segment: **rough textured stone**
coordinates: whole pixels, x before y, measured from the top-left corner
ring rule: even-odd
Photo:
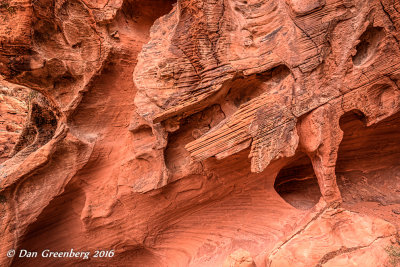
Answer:
[[[223,265],[223,267],[253,267],[256,265],[255,264],[249,252],[242,249],[239,249],[230,255],[226,260]]]
[[[384,249],[390,245],[390,238],[396,235],[396,228],[386,221],[379,219],[373,219],[354,213],[338,209],[327,209],[316,217],[302,229],[298,231],[283,244],[274,250],[269,257],[267,265],[272,267],[277,266],[372,266],[381,265],[388,262],[389,255],[384,253]]]
[[[400,45],[400,3],[394,0],[145,0],[117,0],[103,1],[81,0],[5,0],[0,5],[0,73],[7,82],[7,94],[2,93],[0,107],[2,119],[5,110],[26,116],[7,116],[5,125],[18,124],[12,139],[0,137],[1,156],[0,175],[0,266],[86,265],[101,266],[283,266],[294,263],[305,266],[382,266],[390,262],[387,246],[398,249],[399,215],[392,210],[400,210]],[[113,258],[31,258],[7,257],[6,252],[11,249],[66,251],[115,250]],[[26,103],[19,98],[17,106],[14,97],[22,85],[33,92]]]
[[[28,102],[30,95],[30,90],[26,88],[8,83],[0,79],[0,163],[8,159],[12,156],[12,150],[17,142],[18,138],[24,127],[28,111]]]

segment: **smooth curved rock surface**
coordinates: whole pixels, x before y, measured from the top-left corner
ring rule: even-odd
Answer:
[[[108,1],[76,0],[5,0],[0,6],[0,71],[7,85],[7,98],[1,93],[0,114],[7,124],[16,125],[12,138],[0,138],[0,266],[44,266],[67,265],[90,266],[326,266],[382,266],[395,262],[388,249],[399,250],[400,208],[400,4],[394,0],[145,0],[112,0]],[[7,251],[12,250],[90,251],[92,256],[87,259],[79,258],[7,257]],[[93,258],[95,250],[114,251],[113,257]],[[21,86],[32,92],[31,98],[16,93]]]

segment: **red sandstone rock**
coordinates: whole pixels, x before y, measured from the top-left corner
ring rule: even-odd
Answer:
[[[372,266],[388,264],[389,255],[384,253],[384,249],[390,246],[390,238],[396,235],[396,228],[392,225],[384,220],[367,217],[354,213],[339,209],[328,209],[317,216],[309,223],[299,230],[283,244],[279,246],[270,254],[267,265],[272,267],[277,266]]]
[[[4,161],[12,156],[12,150],[16,143],[25,123],[27,115],[28,103],[30,90],[20,86],[16,86],[0,80],[0,163]]]
[[[100,265],[119,266],[275,266],[379,266],[390,262],[391,256],[386,247],[398,248],[400,216],[391,210],[400,210],[400,45],[400,3],[393,0],[275,0],[150,0],[74,1],[6,0],[0,6],[0,73],[8,82],[7,97],[2,93],[0,107],[2,118],[4,107],[19,116],[6,116],[8,132],[22,131],[10,139],[0,138],[0,145],[10,158],[0,164],[0,266]],[[91,259],[6,257],[10,249],[36,251],[91,251]],[[15,99],[17,85],[28,87],[37,93],[24,104],[24,97]],[[94,258],[95,250],[114,251],[114,257]],[[22,114],[27,112],[26,121],[22,129]]]
[[[256,265],[255,264],[249,252],[241,249],[239,249],[230,255],[224,263],[223,266],[226,267],[253,267]]]

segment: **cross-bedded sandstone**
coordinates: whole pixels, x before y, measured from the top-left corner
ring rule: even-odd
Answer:
[[[399,209],[400,175],[398,155],[400,148],[398,129],[400,101],[400,4],[394,0],[145,0],[118,0],[102,1],[80,0],[5,0],[0,5],[0,72],[7,81],[29,87],[35,96],[29,102],[26,122],[15,144],[7,143],[12,157],[0,165],[0,265],[49,265],[82,263],[69,259],[39,259],[7,258],[4,251],[16,249],[64,251],[72,248],[76,250],[115,249],[115,257],[107,259],[92,259],[84,264],[123,266],[129,264],[140,266],[279,266],[295,263],[304,265],[331,266],[365,263],[384,264],[389,260],[382,247],[398,245],[398,216],[391,211]]]

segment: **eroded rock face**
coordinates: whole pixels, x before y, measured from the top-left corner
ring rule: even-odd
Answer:
[[[10,158],[11,158],[14,147],[17,142],[18,138],[22,131],[25,123],[28,111],[28,102],[30,95],[30,90],[20,86],[19,87],[0,80],[0,151],[0,163]]]
[[[394,226],[384,220],[378,219],[374,219],[350,212],[339,209],[327,209],[294,235],[285,243],[274,250],[269,257],[267,265],[272,267],[277,266],[376,266],[388,261],[389,255],[383,250],[391,245],[391,240],[396,234],[396,230]]]
[[[31,102],[26,121],[17,139],[0,141],[3,147],[13,147],[8,159],[0,165],[0,266],[71,264],[125,266],[286,266],[295,263],[304,266],[378,266],[394,262],[385,248],[399,249],[400,171],[399,111],[400,107],[400,4],[393,0],[306,0],[195,0],[31,1],[6,0],[0,7],[0,73],[9,82],[27,87],[37,92]],[[115,250],[115,256],[107,258],[73,259],[7,257],[6,252],[11,249],[66,251]]]

